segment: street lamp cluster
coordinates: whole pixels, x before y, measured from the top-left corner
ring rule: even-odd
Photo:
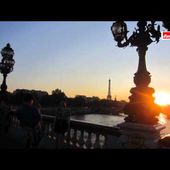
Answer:
[[[113,24],[111,28],[114,38],[118,43],[118,47],[125,47],[131,44],[131,46],[138,46],[136,47],[142,46],[146,46],[152,43],[154,41],[151,39],[155,39],[157,43],[158,43],[161,36],[160,28],[159,24],[156,31],[155,26],[155,21],[151,21],[150,25],[149,23],[148,25],[146,21],[140,21],[137,23],[138,29],[135,30],[132,35],[128,38],[127,39],[127,34],[128,32],[126,23],[118,21],[114,23]],[[122,41],[125,40],[125,41],[123,44]]]
[[[148,86],[151,81],[150,73],[147,71],[145,57],[146,52],[148,48],[147,46],[156,41],[158,43],[160,39],[161,35],[160,29],[160,25],[158,25],[155,29],[156,23],[155,25],[155,21],[148,22],[144,21],[138,21],[137,23],[138,29],[136,29],[128,39],[127,34],[129,31],[128,32],[126,23],[122,21],[116,21],[111,27],[111,29],[114,39],[117,43],[117,46],[121,48],[123,47],[127,47],[129,45],[137,47],[137,51],[139,56],[139,62],[137,72],[135,73],[134,80],[136,87],[132,88],[130,91],[132,95],[129,98],[130,102],[126,105],[124,109],[124,113],[128,115],[125,119],[126,122],[136,123],[149,124],[153,125],[158,123],[157,116],[159,115],[160,111],[160,110],[159,106],[154,103],[154,97],[152,96],[154,92],[154,89]],[[170,30],[170,22],[165,21],[164,20],[163,25],[166,29]]]
[[[13,71],[13,67],[15,63],[15,60],[13,58],[14,54],[14,50],[11,47],[9,43],[1,50],[2,59],[0,63],[0,72],[2,73],[3,77],[3,81],[1,86],[0,97],[2,99],[6,98],[7,96],[7,91],[6,78],[9,73]]]

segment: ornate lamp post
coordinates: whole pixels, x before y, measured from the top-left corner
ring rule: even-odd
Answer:
[[[6,89],[7,90],[6,80],[7,74],[8,74],[13,71],[13,67],[15,63],[15,62],[13,58],[14,54],[14,50],[11,47],[9,43],[1,50],[2,59],[0,63],[0,71],[3,75],[3,81],[1,85],[1,97],[4,98],[6,97],[7,93]]]
[[[133,32],[131,36],[127,37],[128,32],[126,23],[122,21],[117,21],[111,26],[111,30],[114,38],[117,42],[117,46],[121,48],[129,45],[137,47],[137,51],[139,56],[139,61],[137,71],[134,75],[134,82],[136,86],[130,90],[131,94],[129,98],[129,102],[124,109],[124,113],[128,115],[123,123],[119,124],[119,126],[122,132],[122,136],[121,141],[124,146],[130,148],[153,148],[158,147],[157,143],[160,138],[160,131],[166,127],[158,123],[157,115],[158,116],[160,112],[160,107],[154,103],[154,96],[153,98],[154,89],[147,86],[151,83],[151,78],[150,74],[147,69],[146,64],[145,58],[146,52],[148,48],[147,46],[156,41],[158,43],[161,36],[160,28],[159,24],[156,29],[155,21],[148,22],[144,21],[138,21],[137,24],[138,28]],[[170,26],[170,22],[164,21],[163,24],[164,27],[169,30]]]
[[[154,103],[154,99],[152,96],[153,92],[154,94],[154,89],[148,86],[151,81],[150,73],[147,71],[145,57],[146,52],[148,48],[147,46],[151,44],[154,40],[158,43],[161,36],[160,28],[159,24],[155,30],[155,25],[156,25],[154,21],[148,24],[147,23],[146,21],[139,21],[137,24],[138,28],[128,39],[127,37],[127,33],[128,33],[126,24],[123,22],[118,22],[118,21],[114,23],[113,24],[111,28],[114,38],[117,42],[118,47],[125,47],[129,45],[137,47],[137,51],[139,56],[139,62],[137,72],[135,73],[134,80],[136,87],[132,88],[130,91],[132,95],[129,97],[130,101],[126,106],[123,112],[129,116],[124,120],[127,122],[132,122],[146,124],[157,124],[157,120],[156,116],[159,115],[160,110],[158,106]]]

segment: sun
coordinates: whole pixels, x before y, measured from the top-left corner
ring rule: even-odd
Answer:
[[[154,94],[155,100],[155,102],[156,104],[164,106],[165,105],[169,105],[170,103],[170,94],[165,92],[157,92]]]

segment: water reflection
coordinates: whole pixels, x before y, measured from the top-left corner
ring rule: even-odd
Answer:
[[[102,125],[107,126],[111,126],[111,127],[115,126],[120,123],[124,122],[124,117],[122,116],[110,115],[94,114],[90,114],[86,115],[81,115],[71,116],[71,119],[75,121],[86,122],[94,124]]]

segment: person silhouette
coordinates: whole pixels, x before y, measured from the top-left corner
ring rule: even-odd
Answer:
[[[62,100],[64,101],[61,101],[57,110],[56,118],[55,120],[54,127],[54,131],[56,134],[56,148],[58,149],[62,149],[64,146],[64,137],[65,131],[66,133],[69,129],[70,123],[70,113],[68,109],[67,110],[67,105],[66,100]]]
[[[39,102],[35,97],[33,100],[33,107],[35,107],[41,116],[41,110],[42,110],[41,106]],[[40,121],[39,121],[37,126],[41,129],[42,123],[41,119]]]
[[[40,141],[38,133],[39,133],[39,126],[41,119],[41,115],[38,109],[34,106],[33,105],[34,97],[29,93],[24,95],[23,103],[19,109],[17,110],[16,115],[18,119],[20,122],[21,127],[25,130],[28,138],[26,147],[30,147],[31,145],[37,147]],[[33,141],[32,139],[33,137]]]
[[[37,137],[38,139],[36,140],[40,141],[42,138],[43,137],[45,128],[43,123],[42,120],[42,116],[41,119],[38,123],[36,127],[37,133]],[[35,107],[38,111],[41,116],[42,114],[42,108],[37,98],[34,98],[33,103],[33,107]]]

